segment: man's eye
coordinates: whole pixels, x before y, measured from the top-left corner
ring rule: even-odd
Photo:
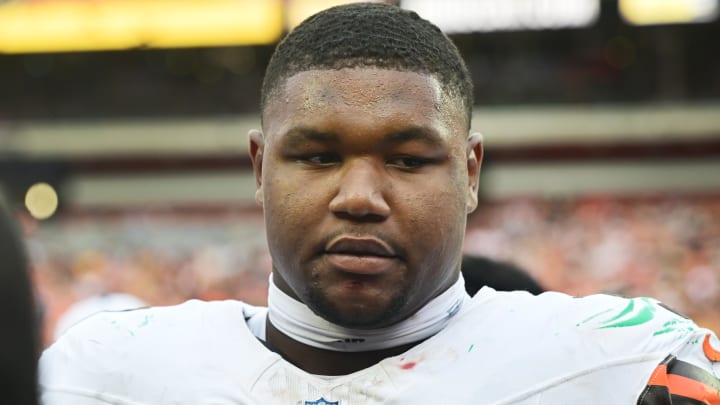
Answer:
[[[315,165],[327,165],[335,163],[339,161],[337,155],[330,153],[317,153],[315,154],[310,154],[298,157],[297,160],[300,162]]]
[[[399,156],[401,157],[396,157],[389,160],[387,164],[401,168],[407,169],[418,168],[431,163],[431,159],[409,156]]]

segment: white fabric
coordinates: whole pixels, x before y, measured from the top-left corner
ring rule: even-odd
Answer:
[[[103,311],[115,311],[131,309],[136,309],[148,305],[139,298],[129,294],[123,293],[109,293],[89,297],[79,301],[69,307],[61,316],[56,324],[54,331],[54,339],[56,340],[68,329],[80,321],[96,313]]]
[[[98,313],[74,327],[42,355],[40,371],[44,405],[180,405],[184,404],[201,405],[303,405],[317,403],[320,399],[345,405],[451,404],[456,405],[513,404],[634,404],[654,369],[670,353],[684,358],[694,352],[694,363],[719,376],[720,363],[711,363],[703,356],[700,342],[709,332],[645,299],[629,300],[603,295],[575,298],[560,293],[547,293],[536,296],[521,292],[501,293],[485,287],[452,319],[445,329],[399,356],[390,357],[366,369],[351,374],[325,379],[308,374],[267,349],[253,334],[245,322],[263,317],[263,310],[237,301],[210,302],[190,301],[181,305],[115,313]]]
[[[466,293],[462,276],[447,290],[429,302],[413,316],[387,328],[368,330],[347,328],[331,323],[315,314],[304,304],[287,295],[276,286],[271,275],[269,280],[268,307],[269,320],[276,328],[286,335],[307,345],[327,350],[353,352],[377,350],[395,347],[425,339],[445,328],[452,318],[470,298]]]
[[[251,306],[252,310],[245,309],[244,312],[247,326],[253,335],[259,339],[265,341],[266,339],[266,321],[268,312],[267,308],[261,307],[252,307]]]

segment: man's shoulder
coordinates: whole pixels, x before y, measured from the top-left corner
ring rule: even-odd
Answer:
[[[507,328],[527,331],[532,330],[532,335],[538,338],[549,335],[565,337],[565,344],[574,341],[582,344],[586,348],[597,349],[599,353],[640,353],[671,350],[699,333],[701,329],[693,321],[674,311],[655,299],[647,297],[638,297],[630,298],[601,294],[577,297],[557,292],[547,292],[536,296],[522,292],[499,292],[489,289],[484,289],[472,301],[473,322],[480,322],[484,319],[495,319],[497,324],[503,323]]]
[[[472,299],[473,310],[479,313],[490,310],[519,314],[519,318],[530,321],[534,318],[529,315],[551,316],[557,321],[581,327],[596,329],[621,329],[626,327],[663,325],[670,320],[675,324],[692,324],[691,320],[656,299],[649,297],[624,297],[606,294],[595,294],[584,296],[574,296],[559,292],[547,292],[537,295],[533,295],[523,291],[504,292],[485,287]]]
[[[207,302],[192,300],[175,306],[153,307],[123,311],[107,311],[95,314],[72,327],[57,341],[43,353],[40,362],[41,385],[46,393],[56,393],[97,392],[100,386],[103,392],[125,398],[154,398],[164,395],[155,385],[171,387],[181,395],[189,395],[180,382],[193,380],[198,369],[209,369],[218,372],[212,379],[254,374],[251,365],[261,362],[269,356],[247,326],[246,320],[264,309],[236,301],[221,301]]]
[[[686,352],[692,351],[704,369],[708,369],[707,360],[702,364],[704,339],[708,340],[706,352],[712,352],[719,344],[710,332],[651,298],[643,297],[627,298],[603,294],[578,297],[552,292],[535,296],[522,292],[499,292],[488,289],[480,291],[443,333],[427,342],[418,358],[430,358],[433,353],[452,354],[461,364],[455,367],[464,374],[485,381],[499,393],[514,393],[532,398],[541,395],[545,399],[566,397],[588,398],[588,383],[596,393],[617,395],[621,399],[612,403],[628,403],[637,399],[656,367],[667,358],[692,359]],[[513,379],[492,372],[499,369],[513,369]]]
[[[210,301],[190,300],[180,304],[169,306],[153,306],[133,309],[114,311],[102,311],[92,315],[72,326],[59,340],[83,338],[122,340],[130,339],[135,340],[170,333],[176,333],[181,330],[186,329],[198,330],[198,323],[206,323],[218,318],[233,318],[238,320],[237,325],[243,325],[243,321],[262,308],[252,306],[240,301]]]

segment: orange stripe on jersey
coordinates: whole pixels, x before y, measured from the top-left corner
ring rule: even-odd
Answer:
[[[667,369],[667,365],[662,364],[658,366],[653,372],[649,380],[647,385],[661,386],[668,387]]]
[[[706,357],[710,360],[714,362],[720,362],[720,351],[713,348],[710,342],[711,335],[707,334],[704,340],[703,345],[703,350]]]
[[[708,405],[720,405],[720,391],[696,380],[673,374],[671,374],[666,376],[667,380],[667,385],[671,394],[678,395],[685,397],[694,399]]]

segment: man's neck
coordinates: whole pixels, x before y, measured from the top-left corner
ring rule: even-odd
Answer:
[[[401,354],[420,343],[416,342],[396,347],[381,350],[358,352],[347,352],[327,350],[310,346],[292,339],[275,328],[269,320],[266,320],[266,344],[269,349],[279,354],[287,361],[308,373],[320,375],[346,375],[370,367],[386,358]]]

